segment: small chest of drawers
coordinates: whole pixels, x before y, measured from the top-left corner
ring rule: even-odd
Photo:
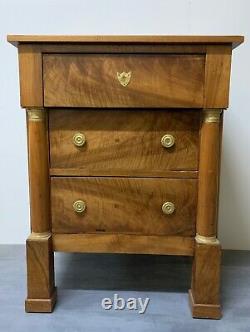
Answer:
[[[219,297],[220,263],[221,250],[217,235],[218,194],[223,110],[228,107],[229,82],[232,49],[244,40],[241,36],[178,36],[8,36],[8,40],[18,47],[20,74],[21,106],[27,110],[31,230],[31,234],[27,240],[27,266],[28,294],[25,304],[26,312],[52,312],[56,299],[53,257],[54,251],[96,253],[156,254],[193,256],[192,284],[189,295],[193,317],[208,318],[221,318],[221,309]]]

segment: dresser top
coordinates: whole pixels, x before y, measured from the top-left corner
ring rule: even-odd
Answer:
[[[191,35],[187,36],[159,35],[155,36],[151,35],[119,35],[121,36],[113,35],[97,35],[93,36],[89,35],[8,35],[7,40],[11,43],[16,46],[20,43],[145,43],[154,44],[158,43],[165,44],[232,44],[233,49],[245,41],[243,36],[195,36]]]

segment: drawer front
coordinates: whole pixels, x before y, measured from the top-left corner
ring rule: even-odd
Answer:
[[[56,110],[52,109],[49,114],[50,156],[51,169],[57,170],[52,173],[60,175],[60,169],[68,169],[70,175],[70,169],[75,170],[72,174],[77,174],[77,170],[81,170],[80,175],[142,175],[151,176],[164,175],[164,171],[179,170],[198,170],[199,129],[200,111],[146,111],[115,111],[110,110],[96,111],[84,111]],[[173,146],[164,148],[162,138],[166,136],[172,140]],[[82,146],[77,146],[75,139],[83,137],[84,141]]]
[[[120,233],[143,234],[158,234],[191,236],[195,234],[195,226],[197,190],[197,180],[193,179],[169,179],[135,178],[114,178],[108,177],[98,178],[99,177],[80,178],[56,177],[51,179],[52,229],[54,233],[85,233],[99,232]],[[165,207],[164,213],[161,206],[166,202]]]
[[[202,55],[168,55],[164,54],[160,55],[139,55],[122,54],[118,55],[72,54],[47,54],[43,55],[44,106],[49,107],[166,107],[188,107],[201,108],[203,105],[203,93],[205,66],[205,57]]]

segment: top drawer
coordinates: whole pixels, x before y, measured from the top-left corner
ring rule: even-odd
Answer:
[[[43,58],[44,102],[44,107],[157,107],[161,108],[170,107],[184,107],[201,108],[203,104],[204,77],[205,71],[205,56],[199,55],[139,54],[125,54],[107,55],[103,54],[99,55],[95,54],[44,54]]]

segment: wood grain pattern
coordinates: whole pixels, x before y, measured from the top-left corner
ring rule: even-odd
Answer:
[[[46,238],[33,240],[32,237],[28,238],[26,244],[27,269],[27,273],[28,295],[25,303],[25,307],[27,312],[51,312],[55,304],[56,296],[55,288],[54,283],[54,267],[52,245],[52,239],[50,235]]]
[[[52,228],[54,233],[73,233],[96,232],[162,235],[181,235],[190,236],[195,234],[195,226],[197,183],[196,180],[159,179],[125,178],[96,178],[92,177],[86,178],[63,178],[57,177],[51,179]],[[75,213],[72,206],[75,200],[83,200],[86,204],[87,208],[85,212],[81,214]],[[176,209],[172,215],[165,215],[162,211],[162,205],[166,201],[174,202]]]
[[[199,133],[200,111],[194,111],[156,111],[152,110],[144,111],[114,111],[110,110],[100,111],[87,111],[56,110],[52,109],[49,113],[50,159],[50,165],[53,174],[59,175],[74,169],[72,175],[111,175],[115,176],[126,175],[132,176],[139,175],[158,176],[167,175],[167,171],[198,170]],[[167,150],[161,144],[161,137],[166,134],[172,134],[175,138],[175,145]],[[87,143],[82,147],[76,147],[73,143],[73,135],[78,132],[84,133]]]
[[[222,130],[220,122],[207,123],[204,120],[201,128],[200,143],[199,177],[198,203],[197,210],[197,233],[203,236],[216,236],[217,232],[218,202],[219,188],[220,153],[221,137],[221,130]]]
[[[207,46],[206,64],[205,85],[205,95],[204,108],[228,108],[229,98],[230,72],[231,66],[231,58],[232,48],[229,46],[223,45],[225,46],[220,45],[220,46]]]
[[[199,108],[203,106],[203,94],[205,59],[202,55],[137,55],[133,54],[117,55],[100,55],[94,54],[90,55],[58,54],[53,55],[49,54],[43,56],[44,92],[44,106],[49,107],[148,107],[194,107]],[[133,72],[129,85],[124,87],[120,84],[117,78],[117,72]]]
[[[244,41],[243,36],[14,36],[8,36],[8,41],[18,47],[20,76],[21,106],[28,108],[49,108],[49,147],[46,116],[40,121],[28,121],[28,135],[31,219],[31,231],[44,234],[34,234],[27,240],[28,296],[25,306],[27,312],[51,312],[56,300],[54,282],[53,251],[107,253],[164,254],[194,256],[190,301],[193,317],[200,318],[221,318],[219,289],[221,250],[219,245],[193,244],[196,231],[202,236],[217,236],[218,199],[222,122],[199,123],[202,109],[223,109],[228,107],[231,58],[232,49]],[[173,148],[167,150],[161,146],[161,137],[165,134],[175,135],[176,142]],[[117,72],[132,71],[132,79],[126,87],[122,87],[117,78]],[[77,131],[84,133],[88,142],[81,148],[74,147],[72,138]],[[73,202],[80,199],[86,201],[87,209],[82,215],[73,211]],[[166,201],[174,202],[176,209],[172,215],[164,215],[161,206]],[[54,234],[49,236],[52,225]]]
[[[220,297],[220,273],[221,253],[221,249],[220,245],[213,245],[195,244],[195,252],[192,277],[191,296],[193,304],[193,308],[192,309],[194,317],[203,318],[213,318],[217,319],[221,318]]]
[[[49,191],[50,193],[49,180],[49,157],[47,123],[47,114],[45,110],[39,110],[41,120],[37,121],[33,121],[29,119],[29,112],[33,111],[27,111],[28,151],[29,173],[30,210],[31,231],[40,233],[50,231],[50,198]]]
[[[20,90],[20,98],[21,106],[25,108],[39,107],[43,107],[43,95],[42,72],[42,53],[38,50],[32,45],[20,45],[18,49],[19,61],[19,68]]]
[[[193,238],[189,237],[173,236],[167,236],[161,235],[161,236],[118,234],[53,234],[53,245],[55,251],[72,252],[97,253],[115,253],[138,254],[149,254],[172,255],[180,255],[193,256]]]
[[[108,35],[65,35],[8,35],[7,40],[11,43],[15,45],[19,43],[87,43],[148,43],[155,44],[159,43],[176,44],[188,44],[186,43],[195,44],[223,44],[227,43],[235,47],[242,43],[244,40],[243,36],[190,36],[153,35]]]

